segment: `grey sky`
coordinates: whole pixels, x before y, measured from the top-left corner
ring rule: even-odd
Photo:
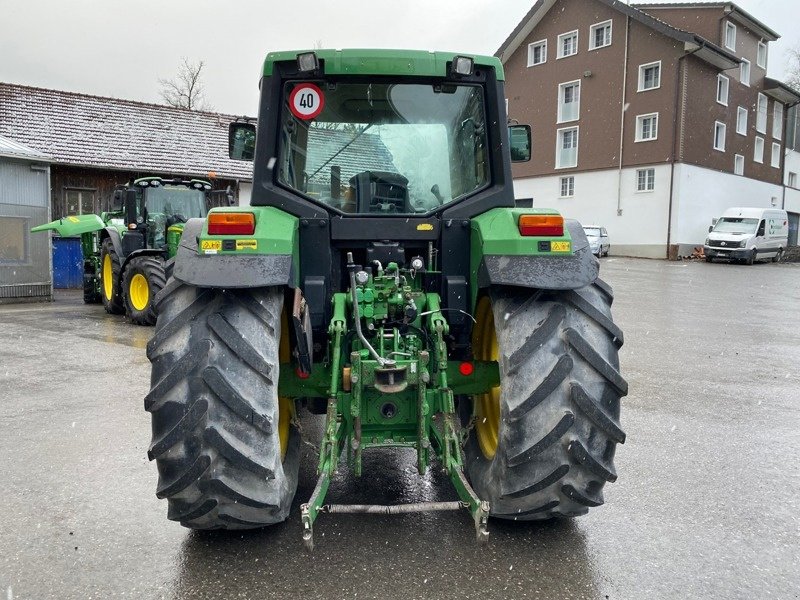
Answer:
[[[154,102],[160,102],[158,77],[173,77],[182,56],[207,62],[205,78],[208,101],[220,112],[255,115],[260,65],[267,51],[315,47],[367,47],[437,49],[492,54],[531,7],[535,0],[423,0],[358,2],[353,0],[278,2],[244,0],[24,0],[3,0],[0,22],[0,81]],[[739,0],[738,5],[784,36],[770,47],[769,76],[784,79],[787,48],[800,46],[799,0]]]

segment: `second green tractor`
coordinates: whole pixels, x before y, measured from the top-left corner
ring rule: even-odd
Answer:
[[[190,218],[203,218],[207,215],[211,185],[208,181],[196,179],[168,179],[160,177],[143,177],[115,190],[110,212],[69,216],[47,224],[33,227],[32,232],[54,230],[62,236],[80,236],[83,259],[83,290],[85,303],[101,303],[110,314],[124,314],[134,323],[140,325],[155,325],[157,316],[154,298],[165,285],[186,221]]]

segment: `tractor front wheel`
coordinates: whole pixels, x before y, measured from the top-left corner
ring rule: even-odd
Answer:
[[[287,518],[297,485],[301,438],[293,422],[294,408],[291,399],[277,398],[279,363],[289,361],[288,329],[281,319],[284,293],[281,288],[230,290],[209,289],[185,285],[172,277],[157,299],[158,315],[155,333],[146,350],[152,364],[151,389],[145,400],[145,409],[152,414],[152,442],[147,455],[156,460],[159,476],[156,495],[169,501],[168,518],[194,529],[247,529],[278,523]]]
[[[101,295],[97,290],[97,275],[94,273],[87,273],[85,272],[83,276],[83,295],[84,303],[89,304],[96,304],[102,302]]]
[[[148,256],[133,258],[126,267],[123,278],[124,300],[127,314],[133,323],[140,325],[155,325],[157,317],[154,299],[166,284],[166,278],[164,262],[160,257]]]
[[[473,398],[472,410],[462,408],[462,415],[473,420],[465,448],[467,474],[478,496],[491,502],[491,516],[508,519],[535,520],[563,516],[578,516],[603,503],[602,487],[617,478],[613,463],[616,444],[624,442],[625,435],[619,424],[620,397],[627,394],[627,383],[619,374],[618,351],[624,338],[621,330],[613,323],[609,309],[614,295],[606,284],[600,281],[579,290],[549,292],[515,288],[497,288],[480,298],[476,312],[477,322],[473,334],[473,352],[476,360],[499,360],[501,384],[490,392]]]
[[[103,305],[106,311],[111,314],[123,314],[125,309],[120,288],[120,273],[121,263],[110,238],[106,238],[102,243],[101,248],[101,297]]]

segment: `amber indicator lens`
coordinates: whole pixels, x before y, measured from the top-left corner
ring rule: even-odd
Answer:
[[[255,228],[255,218],[253,213],[246,212],[240,213],[232,213],[218,212],[208,214],[208,231],[209,235],[253,235]]]
[[[564,232],[564,224],[562,215],[520,215],[518,223],[519,232],[523,236],[563,236]]]

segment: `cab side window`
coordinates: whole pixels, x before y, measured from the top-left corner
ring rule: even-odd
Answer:
[[[765,221],[761,219],[757,232],[757,236],[761,237],[765,235]]]

